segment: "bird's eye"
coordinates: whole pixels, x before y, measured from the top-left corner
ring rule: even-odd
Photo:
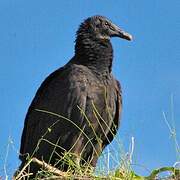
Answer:
[[[109,25],[108,22],[105,22],[105,25]]]

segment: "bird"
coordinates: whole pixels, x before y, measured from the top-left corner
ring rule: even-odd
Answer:
[[[65,156],[72,159],[75,163],[81,167],[85,167],[89,165],[94,168],[100,155],[105,147],[112,142],[120,126],[120,119],[122,108],[122,93],[119,81],[115,79],[112,72],[113,56],[113,48],[110,40],[113,37],[117,37],[131,41],[133,36],[126,32],[116,25],[110,20],[104,16],[98,15],[94,15],[84,20],[80,25],[76,33],[75,50],[73,57],[64,66],[59,68],[50,74],[42,83],[36,93],[29,107],[25,118],[21,141],[19,158],[21,161],[20,170],[26,164],[28,157],[35,157],[58,168],[63,171],[67,171],[69,167],[68,163],[64,160]],[[37,174],[39,167],[32,163],[30,166],[30,172]]]

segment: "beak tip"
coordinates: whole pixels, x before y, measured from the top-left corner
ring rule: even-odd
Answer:
[[[132,41],[133,40],[133,36],[131,35],[130,34],[128,38],[130,38],[127,40]]]
[[[133,36],[130,34],[126,32],[122,31],[120,31],[119,36],[121,38],[125,39],[129,41],[132,41],[133,40]]]

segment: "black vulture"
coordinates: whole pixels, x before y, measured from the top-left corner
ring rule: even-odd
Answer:
[[[29,108],[26,116],[21,140],[20,155],[21,164],[20,169],[24,166],[28,157],[35,157],[59,168],[66,172],[69,166],[62,157],[69,152],[69,157],[73,159],[78,165],[82,166],[89,164],[94,168],[98,158],[103,149],[113,140],[119,126],[119,120],[121,112],[122,102],[120,83],[113,77],[112,72],[113,51],[110,39],[112,37],[119,37],[127,40],[131,40],[132,36],[124,31],[109,20],[103,16],[96,15],[88,18],[81,24],[76,34],[75,49],[75,54],[68,63],[51,74],[46,78],[39,88]],[[38,167],[32,164],[30,168],[30,172],[37,173]]]

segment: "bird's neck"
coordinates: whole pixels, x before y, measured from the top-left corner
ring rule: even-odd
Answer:
[[[81,36],[77,37],[75,48],[75,61],[79,63],[77,64],[81,64],[86,66],[97,74],[106,76],[107,74],[111,73],[112,69],[113,51],[112,46],[110,40],[106,39],[105,40],[101,39],[96,39],[93,37],[88,37]]]

